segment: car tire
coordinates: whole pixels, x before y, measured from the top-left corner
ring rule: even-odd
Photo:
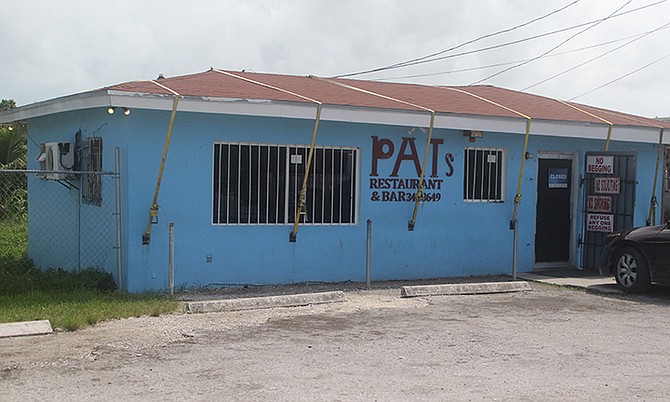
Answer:
[[[647,261],[641,252],[637,249],[633,247],[626,247],[617,254],[614,263],[614,272],[616,281],[619,288],[628,293],[638,293],[647,290],[651,284],[651,280]]]

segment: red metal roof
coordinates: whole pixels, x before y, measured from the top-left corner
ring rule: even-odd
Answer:
[[[155,80],[160,84],[184,96],[219,98],[266,100],[307,103],[311,101],[304,97],[329,105],[382,109],[417,110],[416,105],[433,110],[440,114],[476,115],[498,117],[521,117],[519,113],[537,119],[604,124],[603,120],[618,125],[670,128],[670,123],[574,103],[568,103],[545,97],[487,85],[456,87],[446,87],[347,79],[323,79],[315,77],[228,71],[222,72],[212,69],[205,72]],[[106,90],[155,94],[171,94],[171,92],[150,81],[137,81],[107,87]],[[358,88],[367,92],[351,89],[336,83]],[[291,93],[284,92],[271,87],[280,88]]]

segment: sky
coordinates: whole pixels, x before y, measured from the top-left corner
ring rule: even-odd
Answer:
[[[354,75],[350,78],[438,85],[491,85],[648,117],[670,116],[670,0],[333,0],[191,0],[124,0],[104,1],[78,0],[0,0],[0,99],[14,99],[19,106],[129,81],[155,79],[160,73],[168,77],[205,71],[211,67],[269,73],[331,77],[371,70],[438,53],[441,59],[372,73]]]

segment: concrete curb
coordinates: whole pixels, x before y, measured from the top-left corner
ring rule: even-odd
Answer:
[[[21,336],[38,335],[51,334],[53,331],[49,320],[41,320],[39,321],[31,321],[7,323],[0,324],[0,338]]]
[[[587,277],[553,277],[544,275],[540,275],[532,273],[520,273],[518,277],[525,280],[530,281],[565,287],[579,288],[596,293],[611,294],[625,294],[617,286],[614,277],[608,277],[597,276]]]
[[[401,287],[401,297],[437,296],[442,295],[457,295],[476,294],[499,293],[530,291],[531,289],[528,283],[524,281],[514,281],[512,282],[467,283],[435,285],[405,286]]]
[[[313,304],[320,304],[347,301],[342,291],[288,295],[222,300],[186,302],[186,311],[189,313],[201,313],[231,311],[272,308],[277,307],[288,307],[303,306]]]

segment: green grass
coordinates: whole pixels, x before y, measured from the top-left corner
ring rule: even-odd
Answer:
[[[173,313],[178,309],[179,303],[162,294],[152,293],[135,295],[118,291],[110,274],[96,269],[90,268],[75,272],[70,272],[59,269],[38,270],[27,257],[27,224],[23,222],[14,223],[0,222],[0,323],[7,322],[41,320],[45,319],[50,320],[52,327],[68,330],[74,330],[106,320],[129,317],[150,316]]]
[[[50,292],[38,291],[17,295],[0,296],[0,322],[30,321],[48,319],[53,327],[68,330],[75,330],[107,320],[119,318],[147,316],[156,316],[173,313],[177,310],[178,303],[164,296],[156,294],[133,295],[117,292],[102,293],[97,291],[83,290],[73,292],[51,291]]]

